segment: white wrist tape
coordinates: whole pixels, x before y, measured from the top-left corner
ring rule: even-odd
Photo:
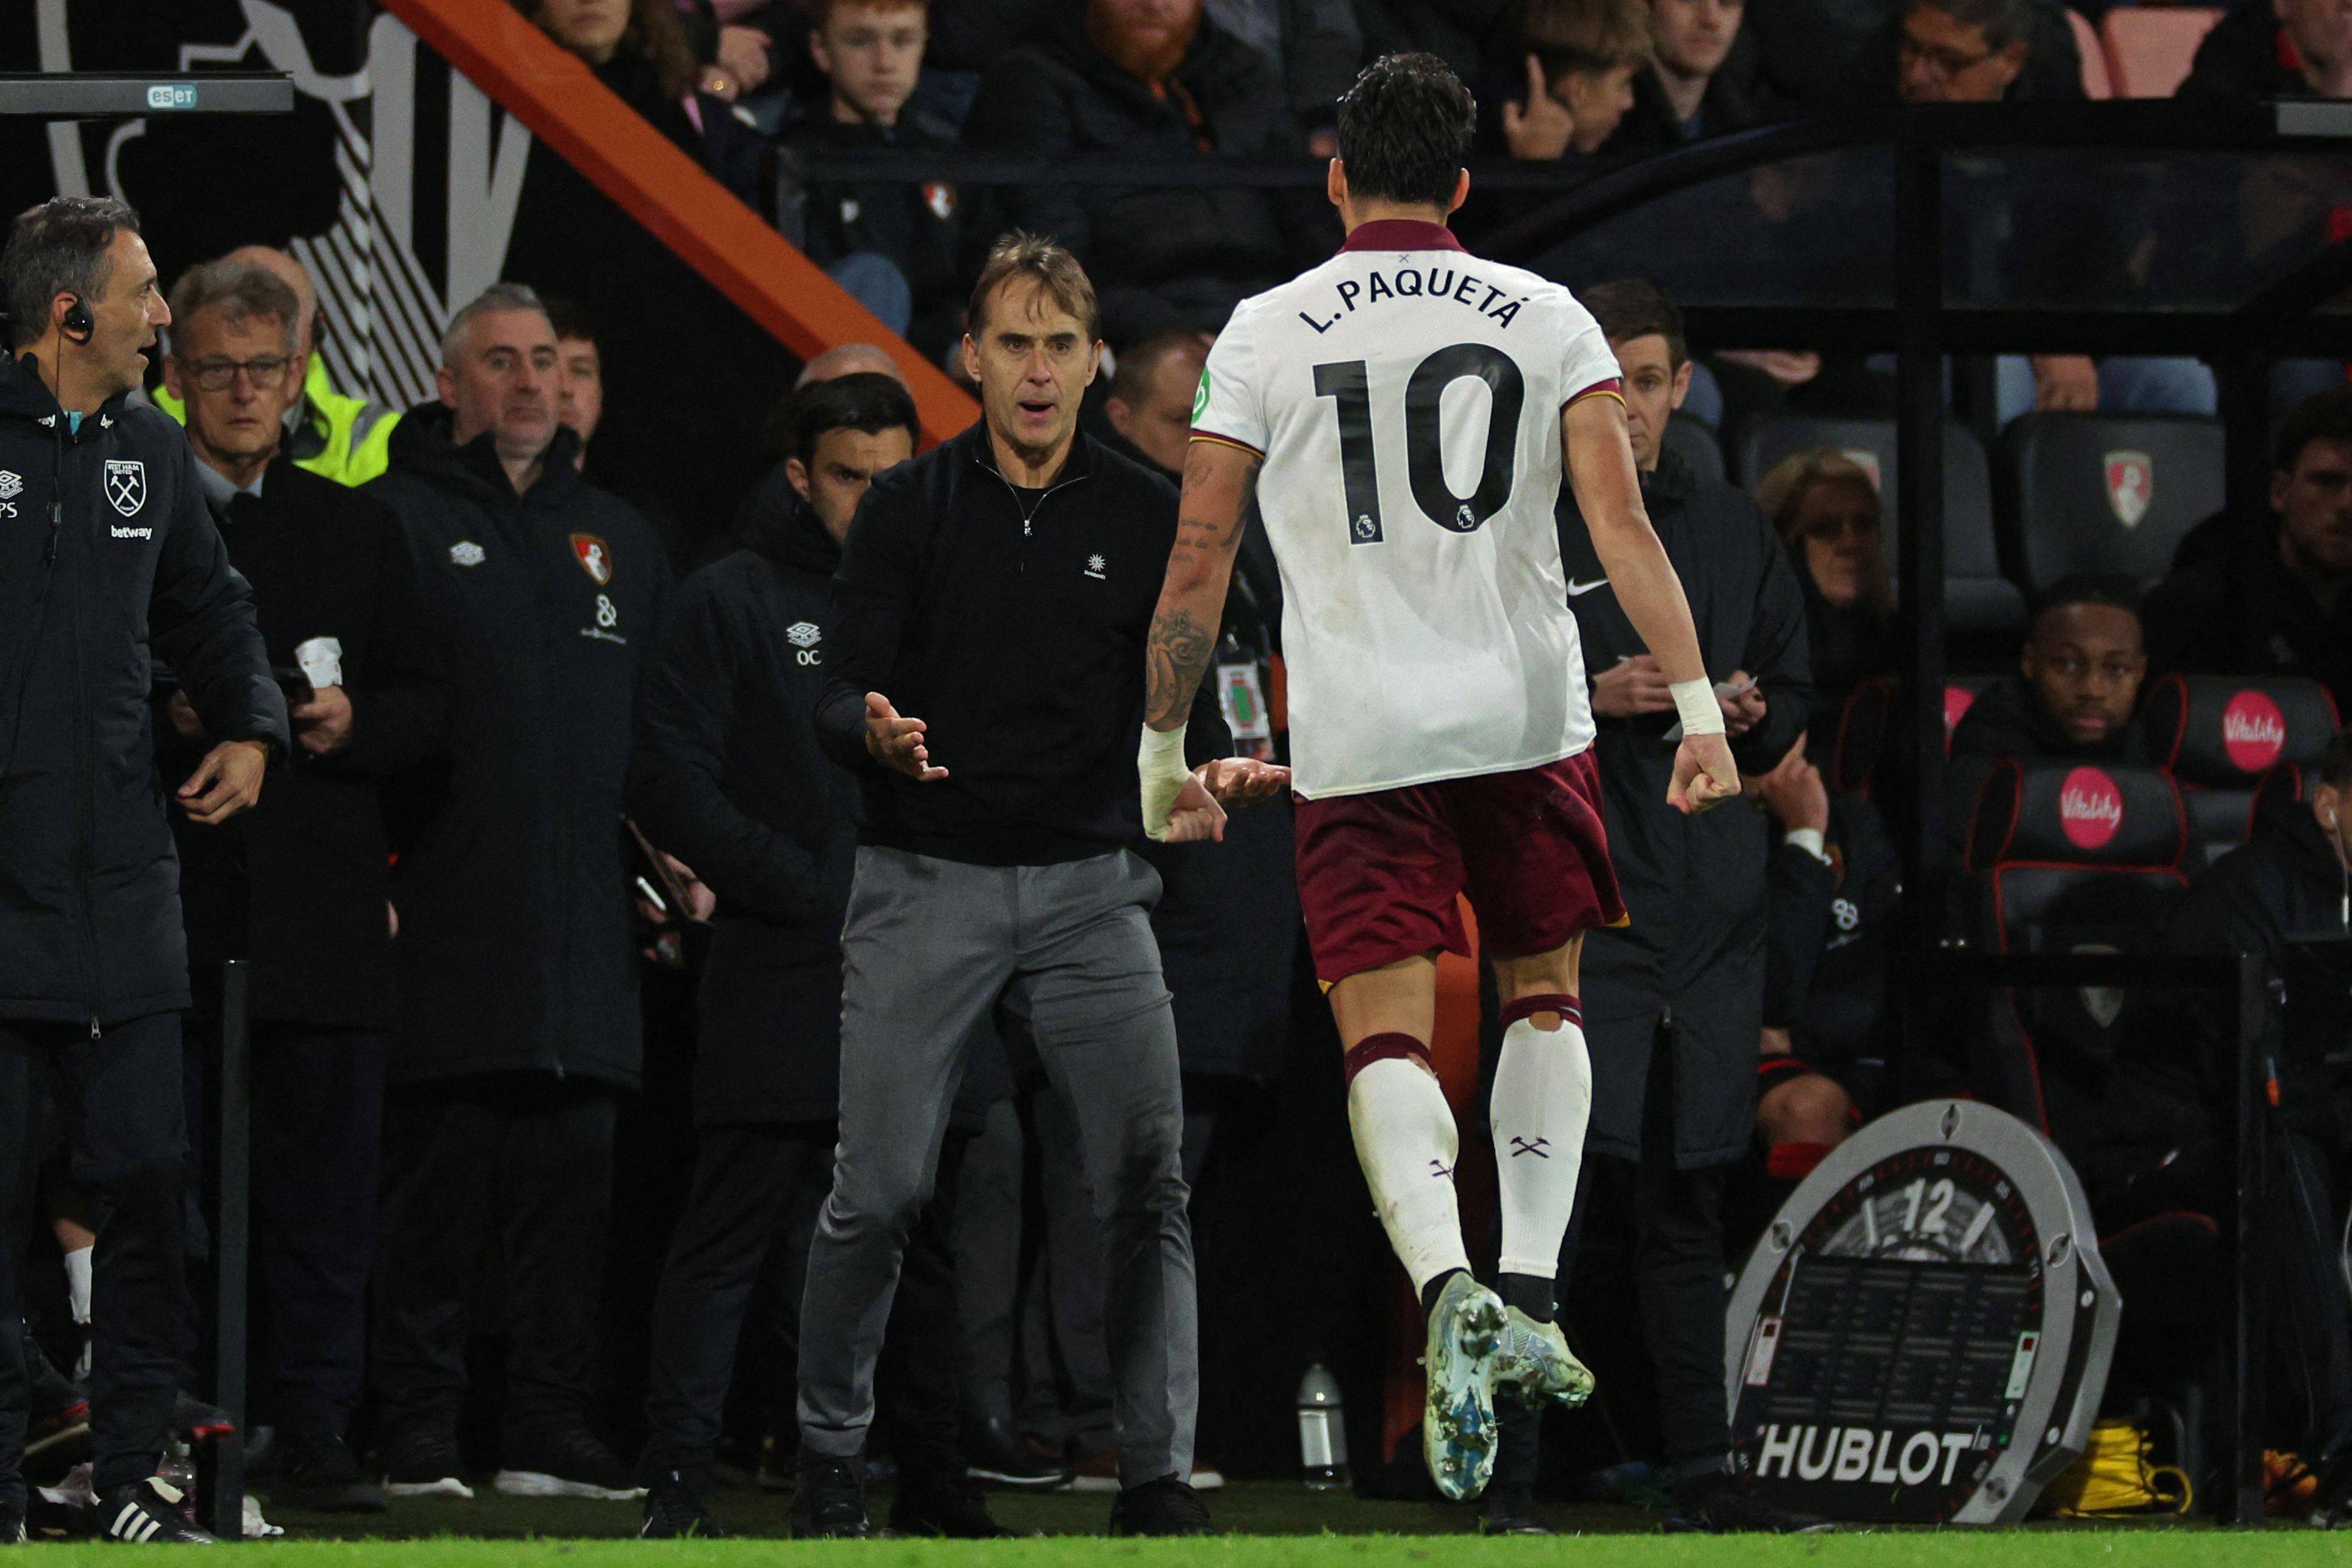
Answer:
[[[1711,682],[1703,679],[1670,683],[1669,691],[1677,710],[1685,736],[1725,733],[1726,728],[1724,716]]]
[[[1185,761],[1186,725],[1162,733],[1147,724],[1142,728],[1138,758],[1143,822],[1148,836],[1156,841],[1166,839],[1171,812],[1191,773]]]

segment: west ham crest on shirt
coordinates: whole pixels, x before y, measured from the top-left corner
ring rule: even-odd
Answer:
[[[608,584],[614,573],[607,542],[599,536],[575,532],[569,536],[576,557],[583,568],[599,587]]]
[[[110,459],[105,462],[103,479],[104,491],[110,502],[119,513],[126,517],[136,515],[143,506],[147,494],[143,461]]]

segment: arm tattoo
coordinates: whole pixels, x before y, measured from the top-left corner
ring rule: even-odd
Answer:
[[[1181,608],[1157,614],[1150,630],[1146,657],[1146,721],[1159,728],[1184,716],[1210,662],[1217,641],[1214,626],[1203,627]]]

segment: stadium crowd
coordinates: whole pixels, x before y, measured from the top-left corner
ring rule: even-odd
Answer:
[[[914,1533],[989,1536],[983,1486],[1117,1491],[1115,1524],[1176,1531],[1205,1520],[1128,1495],[1180,1465],[1173,1480],[1213,1491],[1223,1478],[1141,1412],[1138,1250],[1172,1244],[1220,1155],[1297,1095],[1339,1115],[1338,1051],[1303,949],[1286,798],[1236,810],[1218,846],[1133,845],[1162,883],[1150,928],[1171,996],[1182,1095],[1118,1131],[1099,1110],[1110,1089],[1041,1056],[1043,1012],[983,1008],[933,1043],[936,1176],[858,1167],[873,1185],[835,1187],[854,1095],[883,1092],[843,1058],[844,927],[859,841],[867,714],[826,706],[845,542],[876,476],[922,445],[915,403],[892,360],[864,344],[803,365],[764,413],[763,472],[724,521],[684,515],[679,496],[599,482],[606,324],[536,290],[526,271],[462,304],[445,325],[436,401],[385,410],[327,384],[320,301],[301,268],[259,243],[156,279],[134,214],[83,199],[18,219],[1,262],[13,363],[0,370],[0,479],[62,493],[84,439],[59,374],[130,363],[141,327],[169,320],[151,373],[121,386],[185,428],[141,482],[173,511],[167,584],[133,614],[151,648],[152,771],[174,793],[170,839],[102,845],[111,879],[95,930],[60,938],[47,899],[0,900],[0,1159],[28,1379],[15,1398],[37,1447],[89,1426],[100,1498],[144,1481],[141,1444],[202,1432],[184,1282],[171,1264],[192,1185],[174,1148],[182,1105],[133,1080],[184,1053],[191,1104],[221,1030],[222,963],[249,960],[256,1331],[249,1406],[258,1486],[289,1508],[376,1511],[418,1495],[643,1499],[648,1532],[711,1530],[713,1478],[731,1468],[784,1484],[803,1431],[844,1439],[798,1458],[802,1524],[855,1534],[867,1468],[887,1457],[893,1524]],[[2081,1173],[2132,1311],[2111,1405],[2175,1395],[2220,1343],[2227,1305],[2209,1264],[2233,1223],[2231,1021],[2202,1003],[2037,993],[1927,1029],[1904,1016],[1896,936],[1905,896],[1887,826],[1887,718],[1901,634],[1881,450],[1838,432],[1892,412],[1884,368],[1796,348],[1695,355],[1675,300],[1638,279],[1570,279],[1616,354],[1643,500],[1687,585],[1748,798],[1702,819],[1665,808],[1667,682],[1610,595],[1570,497],[1560,500],[1562,550],[1591,676],[1607,826],[1632,921],[1586,948],[1595,1079],[1584,1214],[1563,1318],[1598,1373],[1613,1435],[1506,1412],[1493,1530],[1539,1529],[1538,1495],[1631,1458],[1702,1528],[1781,1527],[1708,1490],[1730,1444],[1722,1399],[1724,1281],[1774,1206],[1869,1117],[1927,1093],[1971,1093],[2044,1127]],[[1319,195],[1241,184],[960,189],[945,182],[797,176],[856,149],[995,151],[1022,159],[1328,156],[1332,104],[1375,56],[1425,49],[1478,88],[1483,152],[1596,167],[1870,97],[1892,101],[2059,101],[2084,96],[2083,38],[2060,0],[515,0],[624,100],[760,207],[835,279],[927,357],[977,386],[1011,230],[1050,236],[1090,279],[1107,353],[1077,414],[1085,441],[1178,478],[1210,344],[1234,304],[1316,263],[1341,232]],[[2092,549],[2063,572],[2008,541],[2074,525],[2012,500],[2001,586],[1949,698],[1949,921],[1981,944],[2263,953],[2276,973],[2312,934],[2351,935],[2352,393],[2339,365],[2288,366],[2268,509],[2179,526],[2166,563]],[[2352,1520],[2352,1325],[2339,1268],[2352,1090],[2318,1068],[2289,1090],[2272,1276],[2279,1446],[2318,1477],[2317,1514]],[[18,779],[78,776],[75,732],[44,661],[77,657],[51,592],[81,595],[74,551],[1,557],[12,679],[0,886],[36,889],[86,875]],[[2042,356],[1995,366],[1990,430],[2021,494],[2049,416],[2214,412],[2211,373],[2193,361]],[[2179,89],[2184,99],[2352,96],[2352,33],[2334,0],[2242,0],[2221,16]],[[1282,578],[1263,537],[1244,540],[1197,733],[1286,760]],[[1300,1244],[1334,1320],[1365,1315],[1331,1251],[1378,1247],[1343,1133],[1247,1168],[1357,1211]],[[803,1302],[840,1300],[810,1336],[856,1336],[862,1388],[795,1386]],[[1286,1420],[1303,1352],[1272,1368],[1279,1386],[1238,1399],[1203,1386],[1214,1432]],[[1204,1243],[1201,1317],[1212,1325],[1269,1309]],[[979,688],[1035,679],[1011,626],[959,677]],[[2038,909],[2001,900],[2006,868],[2057,865],[2077,875]],[[227,582],[246,580],[264,658],[226,642]],[[2279,1010],[2272,1026],[2299,1060],[2333,1048],[2295,1035],[2343,1022]],[[176,864],[183,935],[139,927]],[[1055,477],[1003,476],[1024,535]],[[149,775],[111,781],[113,811],[152,821]],[[2146,472],[2112,471],[2088,503],[2122,515]],[[895,1300],[856,1261],[903,1244]]]

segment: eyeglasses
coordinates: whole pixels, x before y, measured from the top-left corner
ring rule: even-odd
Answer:
[[[1919,41],[1907,32],[1898,33],[1897,45],[1898,59],[1905,65],[1916,64],[1925,68],[1929,74],[1939,79],[1949,80],[1991,58],[1998,51],[1990,49],[1970,55],[1963,55],[1952,50]]]
[[[1799,531],[1802,538],[1833,543],[1850,534],[1857,540],[1874,539],[1880,533],[1881,522],[1876,513],[1864,511],[1820,515],[1807,521]]]
[[[219,358],[211,358],[193,363],[182,362],[199,387],[206,392],[220,392],[229,389],[241,371],[257,390],[273,389],[279,384],[292,361],[290,356],[279,355],[240,361]]]

